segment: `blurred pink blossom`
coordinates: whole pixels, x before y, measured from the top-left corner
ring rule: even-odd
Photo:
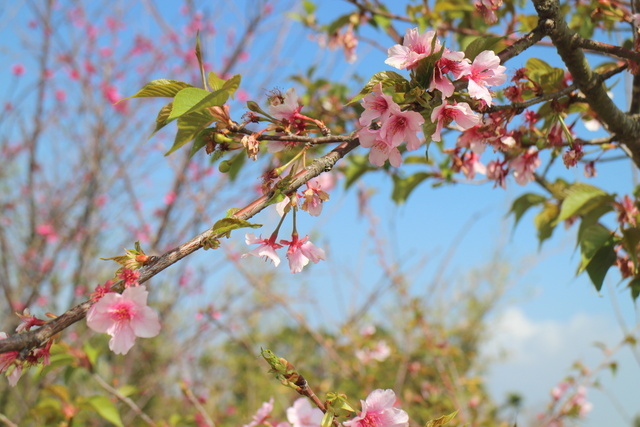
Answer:
[[[308,399],[303,397],[296,400],[293,405],[286,410],[288,420],[292,427],[316,427],[321,424],[323,416],[323,412],[319,409],[315,407],[312,407]]]
[[[365,401],[361,401],[362,411],[354,418],[343,423],[345,426],[354,427],[407,427],[409,424],[409,418],[407,413],[399,408],[395,408],[396,397],[394,391],[389,389],[385,390],[380,389],[376,389],[369,394]]]
[[[11,71],[13,75],[18,76],[22,76],[25,72],[25,68],[23,64],[15,64],[11,67]]]

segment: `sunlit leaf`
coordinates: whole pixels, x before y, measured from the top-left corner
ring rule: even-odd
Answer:
[[[213,115],[207,110],[197,111],[181,117],[177,120],[178,130],[173,145],[169,151],[164,155],[169,155],[196,137],[196,135],[214,121]]]
[[[215,234],[221,234],[229,237],[232,230],[243,228],[259,228],[263,226],[260,224],[254,224],[242,219],[234,218],[224,218],[217,221],[212,228],[212,232]]]
[[[145,97],[174,97],[177,93],[186,88],[193,87],[193,86],[187,83],[180,81],[165,79],[157,79],[148,83],[134,95],[123,99],[127,99]]]
[[[577,182],[569,187],[566,191],[566,196],[562,203],[560,214],[557,221],[565,220],[576,215],[583,215],[587,213],[591,210],[601,205],[611,204],[614,200],[614,196],[609,194],[598,188],[588,184]]]
[[[173,108],[168,118],[169,120],[213,106],[222,106],[227,100],[229,95],[226,90],[220,90],[213,92],[209,92],[203,89],[197,88],[186,88],[179,92],[174,99]]]
[[[513,202],[509,213],[513,213],[515,218],[514,227],[515,228],[526,211],[532,207],[540,204],[546,201],[546,197],[538,194],[530,193],[526,193],[519,197]]]
[[[108,421],[115,426],[124,427],[119,413],[114,403],[108,397],[104,396],[93,396],[87,399],[87,403],[103,418]]]

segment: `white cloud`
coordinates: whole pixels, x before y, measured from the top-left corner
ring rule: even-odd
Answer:
[[[502,403],[509,392],[516,392],[523,396],[526,410],[519,415],[519,425],[525,425],[530,416],[543,409],[549,399],[551,388],[572,372],[571,365],[577,360],[589,367],[596,367],[603,359],[603,352],[593,345],[599,341],[613,347],[623,335],[614,320],[602,315],[574,314],[567,321],[530,319],[521,308],[512,307],[506,310],[491,323],[491,337],[481,349],[483,355],[493,360],[488,373],[488,387],[497,403]],[[612,379],[608,372],[603,372],[599,375],[608,391],[619,399],[636,393],[640,372],[638,365],[628,353],[621,353],[616,357],[620,362],[620,369],[625,371]],[[591,391],[587,398],[594,403],[594,410],[582,426],[600,426],[603,420],[620,420],[615,425],[622,425],[623,421],[616,412],[607,398],[597,391]],[[636,402],[631,402],[627,406],[630,416],[634,414]]]

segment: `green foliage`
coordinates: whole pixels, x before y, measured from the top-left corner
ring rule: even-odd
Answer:
[[[408,198],[412,191],[422,182],[432,176],[432,174],[424,172],[418,172],[405,178],[402,178],[397,175],[393,175],[393,184],[392,199],[395,203],[400,204],[404,203]]]
[[[392,71],[385,71],[374,74],[360,92],[347,103],[352,104],[359,101],[367,95],[372,92],[375,86],[380,83],[383,89],[386,88],[393,88],[395,93],[401,93],[409,91],[409,82],[404,77],[397,73]]]
[[[515,218],[514,225],[514,230],[517,225],[522,217],[531,207],[536,206],[541,204],[548,199],[544,196],[532,193],[526,193],[513,201],[512,206],[509,213],[513,213]]]
[[[236,218],[224,218],[219,220],[213,225],[212,229],[212,233],[217,234],[221,234],[228,238],[232,230],[243,228],[258,228],[262,227],[262,224],[253,224],[245,220],[240,219]]]

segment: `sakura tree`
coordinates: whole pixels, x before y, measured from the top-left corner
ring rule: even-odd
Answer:
[[[0,336],[0,369],[14,387],[28,371],[38,369],[62,401],[54,415],[69,425],[86,405],[112,424],[124,425],[111,400],[98,396],[73,401],[56,383],[55,365],[72,364],[131,410],[132,417],[157,426],[145,404],[157,419],[171,419],[148,393],[157,383],[145,376],[146,403],[139,403],[95,373],[101,364],[117,363],[88,343],[92,332],[109,334],[108,350],[127,355],[144,339],[163,335],[165,319],[180,310],[181,289],[154,286],[148,281],[204,248],[218,263],[229,263],[260,291],[282,305],[334,365],[317,364],[335,377],[348,371],[361,380],[353,384],[332,378],[333,389],[320,399],[306,367],[237,337],[237,328],[222,325],[218,300],[197,315],[234,338],[223,350],[233,359],[239,346],[263,357],[278,381],[306,398],[291,403],[282,416],[274,414],[274,399],[264,402],[246,425],[438,426],[456,420],[468,425],[494,425],[503,420],[480,386],[461,385],[451,371],[472,382],[478,327],[457,338],[472,347],[466,354],[444,338],[413,348],[389,347],[387,331],[360,334],[370,340],[355,355],[364,366],[381,362],[397,352],[404,365],[402,385],[406,376],[438,378],[443,388],[426,381],[400,394],[345,361],[343,355],[359,338],[340,344],[340,334],[315,331],[282,299],[264,287],[285,256],[290,274],[301,274],[330,262],[330,254],[300,225],[299,216],[321,217],[336,181],[348,189],[379,172],[393,180],[392,202],[403,203],[419,185],[486,184],[498,190],[514,185],[536,188],[514,200],[511,209],[516,223],[532,208],[540,244],[561,224],[577,227],[578,274],[586,272],[598,292],[612,269],[635,300],[640,293],[638,261],[638,192],[620,196],[582,181],[568,182],[557,169],[582,168],[588,180],[603,162],[615,161],[640,166],[639,3],[534,0],[533,7],[513,1],[430,1],[402,3],[348,0],[349,12],[325,24],[319,20],[314,2],[304,0],[290,16],[326,47],[343,49],[346,61],[355,61],[362,43],[386,50],[387,58],[360,86],[295,75],[296,87],[257,93],[259,60],[251,67],[239,67],[257,31],[273,32],[274,3],[255,1],[241,36],[228,32],[223,61],[207,57],[219,26],[219,10],[205,15],[190,1],[180,11],[184,27],[180,34],[152,2],[141,2],[133,13],[152,17],[155,39],[125,31],[125,9],[71,6],[51,1],[31,8],[33,30],[38,32],[38,78],[30,127],[8,128],[7,135],[20,135],[21,143],[1,141],[7,166],[0,174],[5,188],[0,245],[3,257],[0,275],[8,309],[19,312],[15,334]],[[549,427],[586,414],[590,408],[583,385],[574,377],[555,388],[549,409],[538,421]],[[449,337],[451,326],[432,327],[419,303],[406,297],[394,270],[388,272],[412,324],[405,336]],[[211,415],[187,384],[177,387],[195,409],[188,425],[214,425],[234,413]],[[196,350],[186,355],[170,345],[139,353],[168,369],[178,357],[206,357]],[[149,207],[139,190],[143,181],[161,182],[169,177],[160,207]],[[628,75],[630,102],[610,98],[611,81]],[[250,255],[268,260],[260,280],[243,270],[242,264]],[[252,390],[252,377],[221,387],[237,400]],[[63,19],[88,36],[68,44],[56,25]],[[46,142],[44,130],[71,142],[88,141],[75,150]],[[41,299],[57,308],[46,319],[27,310]],[[605,136],[589,140],[578,132],[581,126],[601,126]],[[196,286],[185,268],[174,271],[180,287]],[[10,68],[15,80],[23,78],[29,67],[17,62]],[[5,119],[19,117],[19,106],[7,101]],[[156,112],[138,98],[165,98]],[[130,382],[135,383],[138,359],[126,362]],[[483,316],[491,304],[479,303],[467,316]],[[81,93],[79,104],[66,107],[70,89]],[[284,331],[269,338],[296,341],[297,333]],[[174,122],[177,130],[171,143],[161,140]],[[234,252],[227,242],[248,244],[242,255]],[[203,330],[184,342],[198,348]],[[111,233],[111,227],[127,224],[129,233]],[[74,324],[85,320],[88,328],[76,333]],[[523,58],[524,67],[509,67],[514,58]],[[433,367],[419,361],[434,353]],[[182,324],[169,322],[176,337]],[[540,58],[540,47],[556,59]],[[376,372],[380,381],[388,375],[382,369]],[[620,346],[636,342],[631,334]],[[153,138],[140,131],[151,126]],[[233,289],[223,299],[232,304]],[[160,300],[160,289],[172,296]],[[51,157],[51,167],[40,168]]]

